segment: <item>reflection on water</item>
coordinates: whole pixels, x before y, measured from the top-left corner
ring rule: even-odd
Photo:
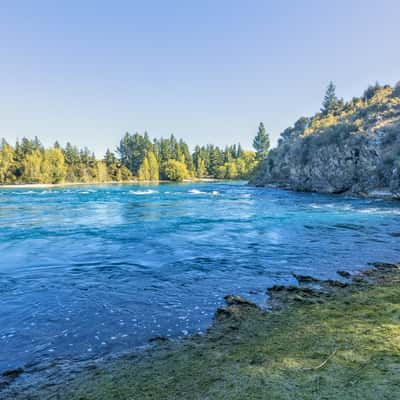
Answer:
[[[293,283],[292,272],[339,278],[334,273],[339,269],[356,270],[375,260],[392,261],[400,259],[400,208],[398,202],[294,193],[272,189],[255,188],[235,183],[216,183],[148,186],[116,185],[71,187],[48,189],[0,189],[0,371],[33,362],[67,358],[81,359],[128,350],[146,343],[149,338],[159,335],[177,337],[204,331],[210,322],[216,307],[223,303],[223,296],[229,293],[242,294],[261,304],[265,303],[265,288],[276,283]]]

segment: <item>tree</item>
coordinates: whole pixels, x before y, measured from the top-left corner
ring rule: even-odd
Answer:
[[[229,179],[234,179],[238,178],[238,176],[237,163],[233,161],[225,164],[226,166],[226,178]]]
[[[264,159],[267,155],[269,150],[270,144],[269,135],[266,131],[263,123],[261,122],[260,122],[257,134],[254,139],[253,142],[253,146],[256,151],[256,156],[258,160],[260,160]]]
[[[323,100],[321,112],[325,115],[327,115],[335,111],[338,101],[338,99],[336,95],[336,88],[332,81],[331,80],[326,90],[325,95]]]
[[[117,160],[115,154],[108,149],[107,149],[103,160],[107,166],[108,167],[112,166]]]
[[[394,97],[400,97],[400,81],[399,81],[395,84],[392,95]]]
[[[237,147],[237,153],[236,153],[238,158],[242,156],[244,151],[242,148],[241,144],[239,143]]]
[[[218,179],[226,179],[226,170],[227,172],[226,164],[223,165],[218,167],[216,173],[215,177]]]
[[[185,164],[179,161],[173,160],[171,159],[166,162],[163,166],[163,171],[165,176],[168,180],[180,182],[187,178],[189,174],[187,168]]]
[[[375,82],[375,84],[373,85],[371,85],[364,91],[363,98],[366,101],[370,100],[382,87],[379,83],[380,82]]]
[[[149,139],[147,133],[143,136],[138,133],[131,135],[127,132],[120,142],[118,149],[118,151],[122,165],[126,166],[134,175],[137,175],[140,167],[148,151],[152,150],[153,145]]]
[[[237,160],[237,164],[238,174],[241,179],[248,179],[254,171],[258,164],[258,162],[256,159],[256,155],[254,152],[250,151],[244,151],[241,157]]]
[[[209,155],[208,174],[212,176],[216,176],[217,172],[219,166],[223,165],[224,161],[224,156],[221,150],[218,146],[209,145],[208,147],[207,145],[207,150]]]
[[[42,153],[38,150],[32,150],[32,152],[28,153],[25,157],[22,164],[24,173],[23,174],[23,181],[27,183],[39,183],[43,182],[42,169],[41,171],[42,165]]]
[[[139,180],[150,181],[158,181],[159,179],[159,171],[158,162],[155,155],[153,151],[149,151],[145,157],[139,169],[138,174],[138,178]]]
[[[14,179],[14,175],[12,173],[12,168],[14,161],[14,150],[3,138],[0,148],[0,183],[2,184],[10,182]]]
[[[159,168],[157,159],[153,151],[149,151],[151,152],[148,152],[147,157],[148,160],[150,177],[149,177],[151,181],[158,181],[159,179]]]
[[[163,163],[167,161],[172,158],[171,155],[169,143],[169,139],[167,139],[161,138],[158,144],[159,149],[158,150],[158,159],[159,163]]]
[[[132,180],[133,177],[132,174],[129,169],[122,165],[118,165],[118,166],[115,171],[115,176],[114,180],[118,181],[119,182],[124,181],[128,181]]]
[[[180,154],[181,152],[180,158],[182,158],[178,161],[182,161],[185,162],[186,165],[189,172],[189,173],[193,173],[193,167],[194,169],[192,156],[190,153],[188,145],[181,139],[179,141]]]
[[[199,161],[199,163],[197,171],[197,176],[200,177],[205,177],[207,175],[207,171],[206,167],[205,162],[204,160],[200,158]]]
[[[47,183],[58,183],[63,182],[65,178],[67,173],[67,169],[65,165],[64,155],[60,148],[52,148],[45,151],[44,156],[44,160],[42,164],[42,172],[45,178]]]
[[[97,162],[96,181],[101,182],[107,182],[109,179],[108,169],[106,163],[103,161],[97,161]]]
[[[150,175],[151,175],[149,163],[147,156],[146,156],[143,161],[139,169],[138,174],[138,179],[142,181],[149,181],[150,179]]]

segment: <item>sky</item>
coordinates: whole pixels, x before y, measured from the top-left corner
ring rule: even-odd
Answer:
[[[12,142],[17,138],[38,136],[46,146],[58,140],[62,145],[69,141],[81,147],[87,146],[102,157],[107,147],[114,150],[125,132],[148,132],[153,138],[172,134],[185,139],[191,145],[213,143],[221,146],[239,142],[249,150],[260,120],[264,122],[274,144],[282,131],[299,117],[312,115],[319,110],[326,86],[331,79],[336,85],[338,95],[346,100],[360,95],[368,85],[376,82],[394,84],[400,79],[400,2],[396,0],[290,0],[250,0],[88,1],[39,1],[4,0],[0,3],[0,136]]]

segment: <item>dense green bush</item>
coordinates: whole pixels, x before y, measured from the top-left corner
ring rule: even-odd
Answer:
[[[189,173],[185,164],[181,162],[172,159],[165,162],[162,167],[163,175],[165,178],[172,181],[181,182],[185,179],[189,177]]]

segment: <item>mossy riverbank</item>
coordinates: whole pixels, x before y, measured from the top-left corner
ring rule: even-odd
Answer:
[[[96,366],[62,383],[28,393],[24,391],[18,394],[17,385],[10,384],[10,398],[87,400],[140,399],[248,399],[342,399],[400,399],[400,265],[376,264],[372,268],[355,276],[340,272],[346,281],[315,281],[311,277],[297,276],[299,287],[275,286],[269,290],[272,312],[266,312],[243,299],[233,296],[227,296],[227,307],[216,312],[215,322],[206,335],[193,337],[177,343],[160,340],[149,351],[124,357],[103,366]]]

